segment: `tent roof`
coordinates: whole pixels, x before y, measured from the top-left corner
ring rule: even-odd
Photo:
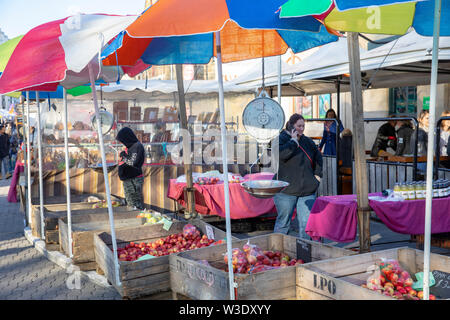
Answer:
[[[374,49],[366,51],[361,48],[360,55],[363,89],[370,88],[385,88],[403,86],[425,85],[430,83],[431,69],[431,59],[432,37],[423,37],[412,31],[406,35]],[[323,46],[315,53],[301,62],[282,70],[282,96],[310,95],[336,92],[336,83],[338,76],[341,76],[341,92],[350,91],[349,80],[345,75],[349,73],[349,67],[347,51],[347,38],[342,38],[337,42],[328,44]],[[439,68],[438,83],[450,82],[450,37],[440,37]],[[266,86],[276,92],[277,80],[277,75],[270,75],[266,81]],[[252,84],[259,87],[262,80],[254,78],[237,81],[237,83]]]
[[[109,84],[111,85],[101,87],[102,95],[103,99],[107,100],[128,99],[142,99],[152,97],[157,97],[163,95],[178,93],[177,80],[121,80],[119,84]],[[195,94],[201,94],[218,93],[218,84],[216,80],[184,80],[184,88],[186,95]],[[237,85],[233,82],[224,82],[224,91],[227,93],[235,92],[233,93],[246,92],[254,94],[255,90],[254,86],[246,85]],[[87,95],[78,97],[77,99],[90,98],[92,98]],[[98,93],[100,90],[100,85],[96,87]]]

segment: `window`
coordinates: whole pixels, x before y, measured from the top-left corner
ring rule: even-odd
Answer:
[[[417,87],[397,87],[389,89],[389,115],[416,115],[417,111]]]

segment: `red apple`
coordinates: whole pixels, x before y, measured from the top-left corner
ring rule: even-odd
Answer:
[[[411,279],[410,277],[405,280],[404,281],[404,286],[407,287],[411,287],[413,283],[412,277]]]

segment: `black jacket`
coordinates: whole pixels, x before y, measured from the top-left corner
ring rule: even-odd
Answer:
[[[412,154],[414,149],[411,148],[411,138],[414,133],[414,129],[408,124],[403,124],[397,131],[397,136],[398,140],[397,145],[396,155],[401,156],[407,154],[409,155]]]
[[[305,150],[308,155],[302,150],[286,131],[282,131],[279,137],[279,159],[278,178],[275,174],[274,179],[288,182],[289,186],[281,192],[291,195],[303,197],[314,194],[319,186],[319,181],[313,176],[316,175],[322,177],[323,158],[313,140],[303,135],[299,138],[299,145]]]
[[[377,157],[380,150],[386,151],[387,147],[391,147],[392,149],[396,150],[396,141],[394,140],[390,140],[389,137],[396,137],[396,132],[395,127],[394,127],[388,123],[384,123],[378,130],[376,138],[371,151],[371,156],[373,157]]]
[[[422,128],[418,128],[418,133],[417,152],[417,153],[419,157],[422,156],[426,156],[427,152],[428,138],[428,133]],[[415,144],[416,143],[415,138],[415,134],[413,134],[411,140],[411,150],[414,150]]]
[[[8,135],[5,132],[4,134],[0,134],[0,159],[5,158],[3,157],[9,156],[10,143],[10,139]]]
[[[143,145],[139,141],[131,129],[127,127],[123,127],[118,133],[116,139],[127,147],[127,152],[121,152],[121,156],[123,163],[120,164],[118,170],[119,177],[122,181],[140,176],[143,172],[142,171],[142,165],[144,164],[145,156],[145,151]]]

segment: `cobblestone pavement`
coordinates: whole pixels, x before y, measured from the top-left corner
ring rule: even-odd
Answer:
[[[94,283],[86,277],[75,274],[70,274],[64,269],[49,260],[35,248],[24,236],[24,217],[20,210],[18,203],[8,203],[7,198],[10,180],[0,180],[0,300],[117,300],[122,298],[113,287],[105,287]]]

